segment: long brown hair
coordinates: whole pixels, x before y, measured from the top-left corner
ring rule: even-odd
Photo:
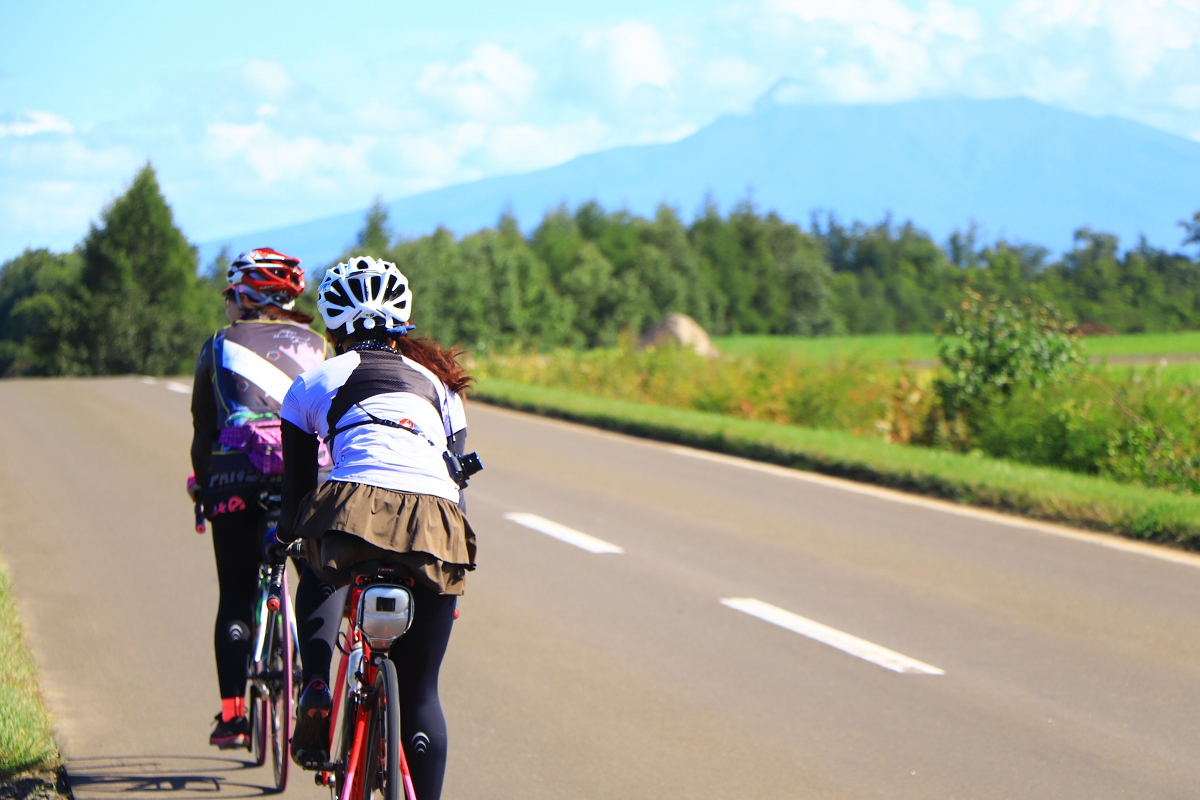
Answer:
[[[398,352],[427,368],[453,392],[460,395],[476,381],[459,362],[464,352],[455,345],[448,350],[443,349],[439,343],[428,337],[413,338],[409,336],[401,336],[393,339]]]
[[[371,338],[378,339],[389,342],[396,351],[428,369],[455,394],[463,394],[476,381],[459,362],[464,353],[457,345],[445,350],[437,341],[427,337],[396,336],[384,334],[371,335],[367,332],[341,336],[332,329],[327,331],[327,335],[338,350],[344,352],[346,348],[355,343]]]

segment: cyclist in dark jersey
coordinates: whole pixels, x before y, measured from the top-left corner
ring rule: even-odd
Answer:
[[[250,739],[245,707],[246,665],[250,646],[249,625],[262,550],[258,527],[266,507],[259,502],[264,493],[279,494],[282,477],[282,459],[279,447],[279,410],[294,377],[325,360],[328,346],[321,335],[307,328],[313,317],[292,307],[306,286],[299,259],[263,247],[240,254],[228,269],[229,285],[223,290],[230,326],[219,331],[205,343],[198,357],[192,399],[194,432],[191,455],[195,478],[190,490],[211,523],[220,595],[214,634],[215,653],[222,707],[209,743],[222,748],[244,747]]]

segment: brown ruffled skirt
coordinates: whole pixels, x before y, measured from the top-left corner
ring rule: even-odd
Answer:
[[[457,504],[438,496],[401,492],[353,482],[329,481],[318,487],[306,500],[296,534],[306,540],[306,553],[309,563],[324,581],[336,585],[345,585],[368,562],[406,567],[419,582],[443,594],[462,595],[466,572],[475,568],[476,536]]]

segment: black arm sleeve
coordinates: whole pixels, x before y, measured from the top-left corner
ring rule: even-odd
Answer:
[[[465,427],[459,431],[452,434],[448,441],[448,447],[451,452],[460,457],[465,454],[466,450],[467,429]],[[463,514],[466,514],[467,508],[465,498],[465,489],[460,488],[458,505]]]
[[[316,488],[318,480],[318,440],[315,434],[307,433],[289,421],[283,419],[281,426],[284,466],[281,500],[281,516],[277,532],[281,541],[289,542],[295,539],[294,531],[298,520],[301,504],[306,495]]]
[[[193,438],[191,446],[191,460],[197,483],[202,492],[208,488],[209,470],[213,446],[218,437],[217,423],[218,413],[213,387],[212,360],[212,339],[203,346],[197,362],[191,401],[191,409],[193,420]]]

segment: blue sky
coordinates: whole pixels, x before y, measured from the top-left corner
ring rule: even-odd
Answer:
[[[0,1],[0,260],[31,246],[70,247],[145,161],[152,160],[184,232],[195,242],[312,219],[479,177],[537,169],[608,147],[679,139],[723,114],[750,111],[756,99],[785,77],[790,102],[835,103],[891,102],[924,97],[1028,97],[1083,113],[1121,115],[1188,138],[1200,139],[1200,0],[1024,0],[969,3],[946,0],[753,0],[746,2],[613,0],[603,3],[333,2],[28,2]]]

